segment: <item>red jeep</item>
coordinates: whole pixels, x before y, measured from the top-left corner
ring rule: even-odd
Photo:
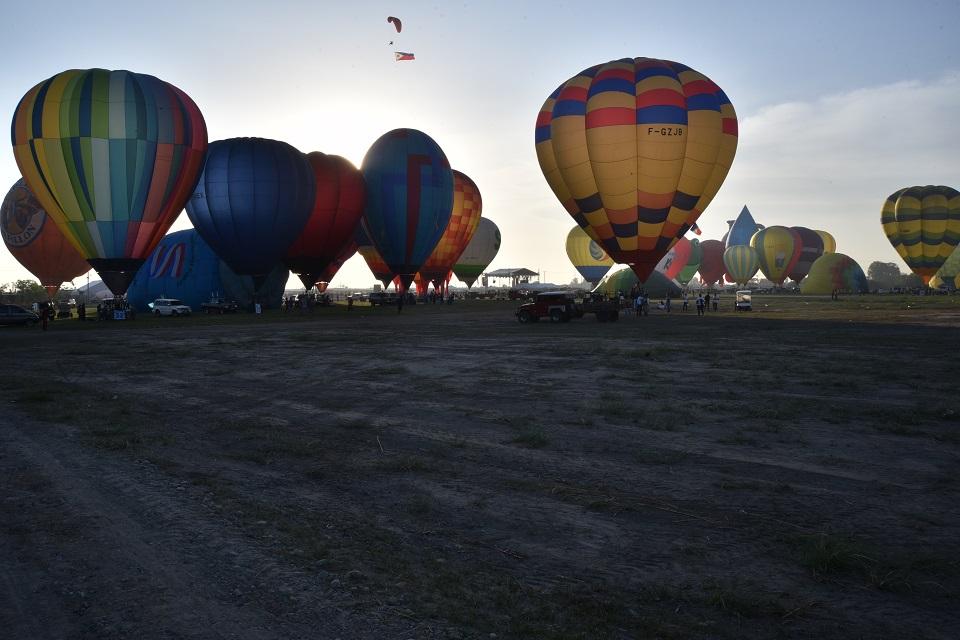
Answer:
[[[576,302],[573,294],[568,292],[556,291],[552,292],[545,292],[537,294],[534,302],[529,302],[521,305],[516,313],[519,322],[524,323],[535,322],[542,318],[547,317],[553,322],[568,322],[571,318],[583,316],[583,314]]]

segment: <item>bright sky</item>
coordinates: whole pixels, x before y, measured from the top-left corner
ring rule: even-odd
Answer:
[[[723,88],[737,110],[740,123],[739,149],[723,188],[699,221],[704,239],[720,237],[745,203],[759,223],[808,226],[832,232],[840,251],[858,260],[864,269],[874,260],[901,262],[881,231],[878,213],[887,194],[915,183],[960,186],[960,50],[957,40],[960,6],[956,0],[899,2],[828,1],[789,2],[522,2],[518,0],[450,3],[205,0],[142,2],[49,0],[11,3],[3,12],[8,29],[0,43],[0,121],[8,123],[21,96],[36,83],[68,68],[128,69],[161,77],[190,94],[205,116],[211,141],[240,135],[283,139],[301,150],[340,154],[359,166],[368,147],[385,131],[402,126],[424,130],[442,146],[453,167],[474,178],[483,196],[483,213],[500,227],[504,243],[490,268],[527,267],[540,271],[546,280],[564,284],[578,275],[565,255],[565,237],[573,223],[543,180],[534,149],[534,122],[543,100],[556,86],[587,66],[617,58],[643,56],[676,60],[703,72]],[[354,288],[371,286],[374,280],[359,255],[345,265],[333,283]],[[0,250],[0,284],[31,276],[4,250]],[[20,177],[9,146],[0,159],[2,193]],[[385,19],[390,14],[402,18],[404,30],[398,36]],[[393,50],[414,52],[415,62],[394,62]],[[191,226],[184,212],[173,229]]]

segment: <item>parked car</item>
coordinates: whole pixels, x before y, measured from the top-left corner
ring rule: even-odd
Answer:
[[[150,305],[155,316],[187,316],[191,314],[191,308],[178,299],[158,298]]]
[[[0,325],[18,325],[36,324],[40,320],[39,315],[18,305],[10,304],[0,304]]]
[[[240,308],[238,303],[221,297],[213,297],[207,302],[205,302],[200,305],[202,311],[204,311],[208,314],[215,314],[234,313],[238,312]]]

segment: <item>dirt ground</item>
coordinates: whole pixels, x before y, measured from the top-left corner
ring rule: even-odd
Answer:
[[[4,375],[0,391],[0,636],[12,638],[358,638],[956,638],[960,624],[960,423],[956,384],[960,377],[960,299],[756,297],[754,313],[661,313],[614,323],[518,324],[511,303],[484,302],[377,309],[339,307],[286,315],[141,319],[129,323],[58,321],[49,330],[0,328]]]

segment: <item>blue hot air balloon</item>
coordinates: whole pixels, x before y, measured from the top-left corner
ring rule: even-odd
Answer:
[[[424,133],[413,129],[397,129],[384,134],[369,149],[363,161],[361,169],[367,184],[367,202],[362,222],[368,236],[390,270],[400,277],[404,291],[413,280],[416,273],[431,254],[449,222],[453,203],[453,173],[444,153],[434,140]]]
[[[137,273],[127,292],[127,300],[140,312],[150,312],[148,304],[161,297],[171,297],[181,300],[195,311],[200,311],[200,305],[214,296],[235,300],[246,308],[254,303],[252,277],[237,275],[217,256],[195,229],[188,229],[167,234],[149,256],[144,265]],[[279,307],[289,273],[281,264],[277,264],[260,289],[259,300],[268,307]]]
[[[744,206],[737,218],[733,222],[727,222],[731,225],[727,233],[724,237],[724,247],[727,248],[734,246],[742,245],[749,246],[752,236],[764,226],[756,223],[748,208]]]
[[[282,261],[290,245],[296,240],[310,216],[315,196],[315,178],[305,155],[287,143],[261,138],[235,138],[213,142],[209,145],[206,163],[198,185],[186,207],[190,219],[201,236],[236,274],[252,276],[258,288],[278,262]]]

